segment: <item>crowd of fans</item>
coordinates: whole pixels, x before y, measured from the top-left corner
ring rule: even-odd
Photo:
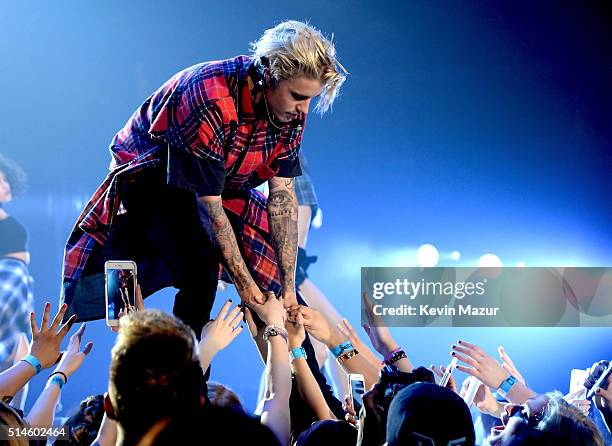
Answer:
[[[457,358],[457,369],[469,375],[460,390],[452,373],[445,377],[445,366],[413,367],[404,350],[395,341],[387,328],[373,324],[363,327],[375,350],[370,350],[346,319],[338,323],[312,307],[300,306],[285,308],[282,301],[270,293],[263,304],[253,304],[250,308],[226,302],[215,319],[206,324],[199,336],[173,315],[145,308],[138,290],[136,311],[122,317],[112,353],[107,394],[89,396],[57,432],[41,432],[52,425],[61,390],[83,363],[93,344],[83,346],[84,324],[70,338],[67,349],[61,354],[60,345],[75,323],[74,317],[61,324],[66,309],[63,305],[51,321],[51,304],[46,304],[40,327],[33,313],[31,319],[33,336],[27,356],[0,374],[2,440],[15,445],[51,442],[74,445],[258,444],[267,445],[446,445],[609,445],[612,422],[612,389],[610,379],[598,380],[610,364],[602,360],[592,365],[581,391],[565,396],[557,392],[538,394],[530,388],[506,351],[500,348],[498,360],[472,343],[460,340],[450,348],[452,357]],[[209,381],[207,372],[217,353],[228,346],[247,327],[264,362],[264,388],[255,414],[248,413],[235,393],[221,383]],[[359,414],[354,410],[352,398],[345,396],[342,406],[329,403],[313,373],[301,345],[308,334],[323,345],[345,372],[363,375],[366,389]],[[35,374],[52,369],[44,389],[26,416],[10,405],[11,399]],[[493,425],[486,440],[479,432],[485,424]],[[587,389],[594,389],[593,406],[586,397]],[[37,438],[18,435],[30,430]],[[371,308],[369,300],[364,296],[365,309]]]

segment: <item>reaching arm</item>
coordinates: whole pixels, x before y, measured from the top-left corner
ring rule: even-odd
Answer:
[[[211,220],[216,243],[220,251],[223,260],[229,271],[238,292],[242,300],[248,303],[255,301],[259,303],[263,302],[263,296],[257,285],[253,279],[244,261],[238,245],[236,237],[222,204],[221,196],[204,196],[199,198],[199,201],[205,208]]]
[[[285,445],[289,443],[290,427],[289,399],[291,391],[291,374],[287,350],[287,344],[281,336],[271,336],[268,340],[268,355],[266,369],[267,380],[266,378],[267,388],[265,394],[268,395],[263,405],[263,411],[261,415],[261,422],[272,430],[281,444]]]
[[[291,391],[291,374],[288,354],[287,343],[280,334],[273,336],[269,336],[267,340],[266,380],[265,398],[263,404],[263,410],[261,414],[261,423],[269,427],[275,434],[281,445],[289,444],[290,430],[289,399]],[[284,325],[286,314],[282,301],[276,298],[273,293],[266,293],[266,299],[263,304],[253,303],[252,308],[266,326],[273,325],[282,329]],[[249,326],[252,322],[252,314],[248,313]]]
[[[14,397],[18,391],[33,378],[36,373],[34,368],[26,362],[20,361],[15,364],[10,368],[0,374],[0,397]]]
[[[303,306],[297,306],[289,309],[292,321],[296,319],[300,314],[303,318],[305,328],[308,333],[323,343],[331,350],[341,344],[348,340],[336,327],[332,327],[320,313],[312,308]],[[379,370],[370,363],[365,357],[360,354],[356,354],[340,363],[344,371],[348,373],[358,373],[364,375],[365,384],[367,388],[371,388],[378,380],[378,374]]]
[[[200,364],[203,371],[207,370],[213,359],[219,352],[227,347],[241,332],[243,327],[241,324],[243,314],[238,305],[229,311],[232,301],[228,300],[220,310],[215,319],[208,322],[203,328],[201,334],[201,340],[198,345],[199,350]]]
[[[341,366],[347,374],[354,373],[363,374],[366,388],[371,388],[378,380],[379,370],[370,363],[364,356],[358,354],[340,363]],[[332,328],[330,337],[325,342],[329,350],[330,350],[348,340],[338,330]]]
[[[291,366],[296,379],[298,392],[311,409],[318,420],[336,419],[332,413],[308,364],[306,355],[295,357],[292,361]],[[298,314],[295,322],[286,321],[285,324],[288,334],[289,347],[290,351],[297,351],[299,355],[306,352],[299,350],[305,338],[305,333],[302,316]]]
[[[510,374],[497,361],[477,346],[466,341],[459,340],[457,344],[451,346],[451,355],[457,357],[459,361],[469,366],[457,365],[457,369],[477,378],[483,383],[494,389],[498,389]],[[528,399],[536,395],[534,391],[518,380],[517,380],[507,393],[506,397],[508,401],[514,404],[522,404]]]
[[[56,384],[48,381],[45,387],[33,406],[26,419],[26,420],[30,426],[37,427],[52,426],[55,412],[61,391],[60,387]]]
[[[298,204],[294,188],[294,178],[288,178],[276,177],[269,180],[270,191],[268,199],[268,217],[271,240],[276,252],[281,275],[282,295],[286,306],[298,305],[295,293],[295,273],[297,253],[298,229]]]
[[[81,341],[85,328],[85,323],[79,329],[71,338],[67,349],[57,366],[52,377],[47,383],[43,391],[32,408],[26,419],[31,426],[38,427],[52,426],[56,407],[60,397],[61,389],[66,382],[65,378],[70,377],[82,364],[85,358],[94,346],[90,341],[82,352],[80,348]],[[59,380],[59,382],[53,380]]]
[[[60,327],[60,322],[64,315],[67,308],[65,304],[61,306],[50,325],[49,323],[51,304],[47,302],[44,309],[41,327],[39,330],[33,311],[30,316],[32,332],[32,341],[29,347],[29,354],[39,361],[41,370],[47,368],[54,364],[58,359],[60,355],[59,347],[63,339],[69,331],[76,320],[76,316],[73,315],[65,324]],[[25,362],[21,361],[7,370],[0,374],[0,397],[13,396],[37,373],[33,366]]]

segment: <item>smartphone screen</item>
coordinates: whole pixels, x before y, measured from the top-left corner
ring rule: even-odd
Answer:
[[[350,382],[351,386],[351,390],[353,406],[355,413],[359,414],[360,410],[363,405],[363,399],[362,399],[365,389],[364,383],[362,380],[352,379]]]
[[[108,320],[118,320],[120,316],[126,313],[129,308],[130,312],[135,307],[135,275],[133,269],[129,269],[107,268],[106,284],[108,300],[107,315]]]

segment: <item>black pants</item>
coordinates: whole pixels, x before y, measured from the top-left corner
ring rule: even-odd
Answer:
[[[203,325],[208,322],[215,297],[219,267],[218,249],[211,242],[200,221],[197,199],[193,193],[165,185],[164,169],[151,169],[141,174],[130,183],[120,185],[121,209],[115,218],[109,240],[102,249],[94,250],[83,273],[84,280],[101,273],[105,260],[134,260],[138,267],[138,282],[145,298],[161,289],[171,286],[178,289],[174,302],[173,313],[193,329],[199,339]]]
[[[203,325],[208,322],[215,297],[220,260],[217,248],[212,244],[201,223],[197,200],[193,193],[167,186],[162,171],[148,172],[132,183],[122,186],[123,205],[127,213],[117,215],[116,226],[109,244],[114,259],[127,259],[136,261],[138,266],[138,278],[144,297],[164,287],[173,286],[179,290],[175,298],[173,313],[193,329],[199,339]],[[314,376],[318,383],[331,410],[339,417],[343,417],[342,404],[333,395],[332,390],[318,366],[314,350],[307,335],[303,345],[307,354],[307,361]],[[298,433],[307,428],[315,420],[313,414],[299,395],[294,382],[290,402],[293,433]],[[305,305],[304,301],[298,293],[298,303]]]

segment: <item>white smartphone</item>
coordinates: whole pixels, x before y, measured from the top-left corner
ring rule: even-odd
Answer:
[[[450,362],[448,366],[447,366],[439,384],[440,386],[445,387],[447,384],[449,380],[451,375],[455,369],[457,365],[457,358],[453,357]]]
[[[585,388],[584,385],[585,379],[587,378],[589,370],[575,369],[571,369],[569,394],[573,394]]]
[[[115,327],[119,325],[119,317],[125,313],[135,310],[136,274],[137,272],[136,263],[132,261],[110,260],[105,263],[105,285],[106,307],[106,319],[108,327]]]
[[[470,407],[473,403],[476,394],[482,382],[473,376],[470,376],[467,378],[468,382],[467,387],[463,398],[467,406]]]
[[[350,395],[353,405],[354,410],[358,418],[362,405],[363,407],[363,395],[365,392],[365,384],[363,375],[359,374],[351,373],[348,375]]]

